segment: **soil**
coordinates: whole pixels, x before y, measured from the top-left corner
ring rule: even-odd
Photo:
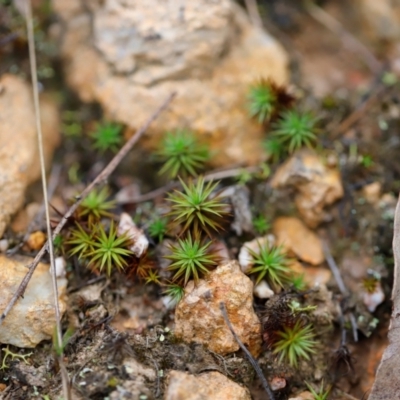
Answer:
[[[285,46],[293,61],[293,78],[303,94],[302,101],[320,117],[321,130],[319,151],[327,160],[332,155],[336,156],[345,190],[343,199],[331,207],[332,221],[319,227],[317,232],[327,243],[351,295],[343,298],[333,278],[327,285],[328,293],[309,293],[306,300],[314,305],[316,301],[327,309],[317,315],[328,315],[334,322],[317,320],[317,335],[321,343],[311,362],[302,362],[297,369],[277,363],[266,343],[258,361],[267,377],[285,377],[288,386],[275,394],[279,400],[306,389],[304,381],[320,386],[322,381],[335,383],[331,399],[365,398],[372,385],[376,369],[386,343],[386,335],[391,309],[390,300],[393,270],[392,244],[394,196],[400,189],[400,182],[398,129],[400,120],[399,83],[386,87],[377,76],[367,69],[358,55],[346,49],[342,41],[314,19],[295,1],[274,0],[265,5],[272,17],[265,21],[267,27]],[[223,356],[210,352],[201,345],[180,343],[173,335],[174,312],[164,306],[161,287],[116,273],[110,278],[80,268],[76,259],[68,261],[69,299],[68,311],[63,319],[63,327],[72,326],[74,332],[65,349],[65,363],[71,379],[73,392],[77,399],[131,398],[152,399],[162,398],[166,383],[164,378],[170,369],[199,373],[207,371],[218,371],[249,388],[254,399],[267,398],[250,363],[242,352]],[[62,99],[64,144],[56,151],[55,163],[63,166],[57,190],[52,203],[60,213],[65,212],[69,199],[95,177],[111,158],[112,154],[102,154],[93,150],[89,133],[103,116],[97,104],[81,104],[63,82],[61,68],[48,32],[52,17],[47,8],[39,9],[38,32],[45,50],[39,56],[42,82]],[[56,398],[61,392],[61,383],[52,343],[46,341],[30,351],[9,347],[14,352],[20,354],[33,353],[28,357],[29,365],[18,359],[7,362],[7,368],[0,371],[1,398],[8,399]],[[21,19],[7,7],[0,6],[4,23],[0,35],[0,73],[12,72],[29,77],[26,39],[23,34]],[[153,156],[135,148],[108,181],[114,195],[129,184],[137,184],[142,194],[167,183],[158,175]],[[268,181],[254,179],[248,184],[252,208],[258,214],[267,215],[270,221],[277,216],[295,214],[291,192],[273,192]],[[368,274],[368,268],[379,273],[386,300],[370,314],[355,296],[361,289],[360,281]],[[354,341],[351,328],[347,330],[348,365],[342,360],[340,310],[355,313],[359,325],[358,342]],[[120,207],[115,212],[128,211],[138,222],[145,221],[162,203],[162,197],[153,201]],[[387,200],[378,207],[368,202],[363,191],[367,185],[379,181]],[[327,11],[339,18],[353,35],[352,15],[344,16],[334,0],[324,2]],[[232,255],[237,256],[240,244],[253,237],[247,234],[237,238],[231,231],[224,238]],[[340,123],[354,113],[370,95],[372,99],[354,124],[339,133]],[[40,200],[40,186],[32,185],[25,204]],[[133,379],[128,372],[134,359],[139,363],[141,379]],[[6,235],[12,245],[20,242],[23,235],[17,235],[9,229]],[[265,302],[255,299],[255,308],[261,317],[265,314]],[[95,300],[88,303],[83,300],[86,290],[96,293]],[[122,397],[121,386],[134,397]],[[22,251],[31,255],[35,253],[25,247]],[[271,166],[273,172],[279,165]]]

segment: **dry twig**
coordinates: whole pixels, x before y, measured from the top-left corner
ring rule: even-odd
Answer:
[[[341,294],[345,297],[349,295],[349,293],[344,283],[339,269],[329,250],[327,244],[323,241],[323,249],[326,260],[330,268],[335,279]],[[356,319],[353,313],[349,311],[349,316],[352,327],[353,333],[354,342],[358,342],[358,329]]]
[[[259,13],[258,8],[257,1],[255,0],[245,0],[245,5],[251,21],[254,25],[260,28],[263,26],[262,20]]]
[[[344,28],[342,24],[334,18],[328,13],[312,1],[306,0],[304,3],[307,11],[311,17],[327,28],[334,34],[338,36],[349,49],[357,53],[361,56],[372,73],[377,74],[382,68],[381,64],[368,48],[359,40]]]
[[[220,309],[224,319],[228,327],[235,339],[238,344],[245,354],[255,371],[260,380],[265,391],[271,400],[275,399],[273,392],[259,365],[249,351],[244,345],[234,330],[227,313],[226,307],[224,302],[220,302]]]
[[[45,210],[47,235],[50,239],[52,235],[48,196],[48,192],[46,176],[46,170],[43,146],[43,139],[41,121],[40,105],[38,87],[36,55],[34,37],[33,18],[31,4],[31,0],[26,0],[24,5],[28,37],[29,56],[33,93],[36,128],[38,143],[39,156],[43,194],[44,210]],[[54,301],[56,325],[55,327],[56,331],[57,341],[60,345],[62,342],[62,338],[61,315],[59,303],[59,295],[57,283],[57,277],[55,263],[54,249],[53,242],[49,240],[48,245],[48,249],[50,257],[50,267],[52,278],[52,282]],[[68,375],[63,360],[63,348],[57,357],[61,373],[63,391],[64,399],[70,400],[70,388]]]
[[[158,197],[162,195],[170,190],[180,187],[182,185],[177,181],[175,182],[171,182],[166,185],[149,192],[145,194],[129,198],[124,196],[123,200],[117,200],[117,204],[134,204],[141,203],[147,201],[153,200]],[[239,176],[242,172],[255,173],[261,171],[260,167],[254,166],[242,168],[234,168],[226,170],[211,172],[204,175],[204,181],[207,182],[213,180],[220,180],[229,178],[233,178]],[[196,179],[194,182],[198,181]]]
[[[66,223],[76,210],[80,204],[87,196],[93,188],[105,182],[121,161],[138,141],[146,131],[150,125],[167,107],[175,97],[176,93],[172,93],[163,102],[161,106],[155,111],[138,131],[130,138],[93,182],[87,186],[79,196],[77,196],[76,201],[64,215],[54,230],[51,241],[59,234]],[[28,271],[27,273],[21,282],[18,289],[10,301],[0,317],[0,326],[19,297],[23,295],[36,267],[47,250],[49,241],[49,239],[38,253],[32,262],[28,267]]]

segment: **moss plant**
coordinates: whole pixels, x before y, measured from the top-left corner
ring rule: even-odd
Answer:
[[[290,278],[290,283],[293,287],[294,289],[298,291],[302,291],[306,289],[307,287],[307,285],[305,281],[305,275],[303,274],[293,274]]]
[[[270,246],[267,244],[261,245],[260,242],[258,252],[248,248],[248,250],[252,258],[253,267],[247,272],[250,274],[257,274],[256,283],[257,284],[265,278],[273,287],[283,287],[289,280],[290,273],[289,260],[281,246]]]
[[[267,121],[270,120],[275,110],[277,102],[277,97],[275,92],[268,81],[262,80],[254,84],[250,87],[248,97],[248,104],[249,112],[250,116],[257,119],[260,124],[262,124]]]
[[[329,385],[326,389],[324,386],[324,382],[322,382],[320,387],[317,392],[308,382],[305,382],[306,385],[308,389],[311,393],[313,397],[313,400],[327,400],[331,391],[331,387]]]
[[[362,286],[363,288],[366,292],[371,294],[375,292],[379,283],[379,279],[375,276],[371,274],[362,280]]]
[[[113,221],[107,233],[101,224],[97,229],[95,239],[93,242],[93,250],[85,255],[89,260],[89,266],[91,266],[95,269],[102,272],[104,269],[109,277],[114,267],[120,270],[122,270],[128,265],[127,258],[133,254],[129,248],[130,240],[128,236],[124,234],[117,237],[117,231]]]
[[[178,304],[183,297],[184,295],[184,288],[182,285],[175,283],[172,282],[167,284],[165,289],[163,292],[164,295],[170,296],[173,302]]]
[[[160,218],[158,217],[151,222],[148,228],[148,232],[150,236],[154,239],[158,240],[160,242],[162,241],[167,231],[167,224],[168,222],[166,218]]]
[[[94,148],[103,152],[110,150],[114,152],[118,151],[118,150],[122,143],[122,127],[121,125],[109,122],[104,122],[97,125],[95,130],[91,135],[94,142],[93,145]]]
[[[277,163],[282,157],[285,152],[285,147],[281,140],[276,137],[273,137],[266,139],[263,144],[263,146],[267,154],[268,159],[274,163]]]
[[[191,131],[179,130],[172,132],[168,132],[165,137],[157,154],[160,160],[164,162],[159,174],[166,174],[171,178],[175,178],[179,175],[183,177],[192,176],[196,176],[199,170],[203,169],[205,164],[209,158],[209,152],[208,148],[202,145],[197,141],[195,136]]]
[[[315,353],[315,347],[317,344],[311,325],[307,324],[303,325],[299,318],[293,326],[286,326],[275,334],[280,338],[273,345],[273,353],[279,355],[279,363],[286,359],[292,367],[297,367],[299,359],[303,358],[309,360],[311,354]]]
[[[149,269],[147,272],[147,276],[145,278],[145,284],[152,284],[150,283],[161,285],[160,277],[158,271],[153,269]]]
[[[107,200],[110,195],[110,191],[106,186],[101,189],[93,189],[89,194],[82,202],[78,209],[77,213],[79,218],[89,218],[100,219],[103,217],[112,217],[110,210],[114,208],[116,204],[114,200]]]
[[[167,270],[174,271],[173,282],[183,278],[185,286],[192,277],[196,281],[198,281],[201,275],[208,273],[210,268],[216,265],[216,258],[209,250],[212,241],[205,243],[200,239],[199,234],[195,234],[192,238],[190,231],[186,238],[182,239],[178,239],[177,244],[171,245],[171,255],[166,256],[166,258],[172,261]]]
[[[271,133],[285,145],[290,153],[304,146],[311,147],[316,140],[316,119],[312,117],[310,113],[303,113],[293,110],[289,110],[282,113],[281,119],[276,122]]]
[[[82,225],[76,222],[76,226],[71,231],[69,240],[66,241],[66,244],[70,247],[69,251],[69,255],[73,256],[74,255],[78,256],[79,259],[85,258],[90,253],[94,250],[94,241],[93,234],[95,229],[93,226],[90,230],[85,230]]]
[[[214,232],[222,229],[223,218],[228,216],[227,205],[222,202],[223,198],[221,195],[213,193],[218,184],[211,181],[206,184],[203,177],[199,177],[196,182],[190,181],[187,185],[181,180],[183,192],[175,191],[169,195],[169,200],[172,204],[171,211],[168,215],[172,217],[174,222],[182,225],[182,234],[192,227],[194,231],[204,231],[210,236]]]
[[[253,219],[253,226],[256,233],[260,235],[264,235],[266,233],[270,230],[271,226],[267,219],[264,216],[260,215]]]

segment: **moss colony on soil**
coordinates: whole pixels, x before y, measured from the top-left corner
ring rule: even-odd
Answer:
[[[368,356],[366,349],[384,334],[390,314],[390,302],[386,300],[376,308],[365,299],[381,290],[389,300],[393,263],[391,246],[394,199],[392,195],[400,190],[400,171],[397,164],[400,143],[398,138],[398,82],[383,86],[383,95],[356,126],[352,136],[335,135],[336,124],[354,110],[351,102],[331,97],[319,101],[297,88],[291,91],[268,80],[260,80],[251,85],[247,99],[243,99],[252,118],[265,128],[265,163],[254,167],[237,166],[221,171],[212,169],[214,155],[201,140],[202,136],[185,129],[166,132],[158,150],[150,155],[138,146],[121,164],[106,186],[93,190],[70,219],[55,243],[57,255],[65,257],[68,282],[68,309],[63,318],[65,341],[62,346],[73,393],[79,398],[89,399],[119,398],[124,391],[137,399],[162,398],[166,385],[165,375],[171,370],[187,371],[193,374],[216,371],[249,388],[254,399],[266,398],[252,365],[242,352],[220,355],[200,344],[183,342],[174,336],[174,307],[184,300],[185,288],[191,280],[197,283],[223,261],[240,258],[241,247],[248,250],[247,261],[240,266],[256,286],[261,283],[270,291],[268,296],[254,296],[254,308],[262,324],[263,349],[257,360],[273,388],[277,399],[286,399],[309,389],[314,398],[351,398],[362,395],[371,378],[364,367]],[[281,216],[297,216],[294,187],[276,189],[270,182],[283,164],[300,154],[313,154],[326,168],[339,168],[344,191],[343,199],[328,208],[331,219],[319,226],[317,232],[325,247],[324,257],[317,268],[327,272],[326,282],[315,286],[312,275],[317,270],[289,248],[274,242],[274,221]],[[74,197],[99,173],[126,140],[124,127],[103,119],[97,105],[83,105],[63,89],[57,88],[63,98],[63,143],[54,159],[63,166],[54,203],[54,224],[74,201]],[[59,367],[56,362],[57,346],[48,341],[29,351],[3,345],[0,381],[14,399],[53,398],[60,393]],[[346,287],[344,293],[329,271],[329,264],[323,260],[331,255],[337,262]],[[23,236],[8,230],[5,236],[12,247],[21,243]],[[367,190],[378,181],[384,194],[375,201]],[[370,130],[376,120],[381,122],[369,139],[362,135],[364,128]],[[19,252],[34,255],[34,251],[25,244]],[[286,383],[280,387],[273,386],[279,378]],[[32,188],[28,202],[36,197]]]

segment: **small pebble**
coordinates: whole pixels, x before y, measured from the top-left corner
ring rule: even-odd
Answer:
[[[27,243],[30,249],[33,250],[40,250],[43,246],[46,240],[46,234],[41,231],[36,231],[31,234],[28,239]]]
[[[375,290],[372,294],[366,291],[363,292],[363,302],[369,311],[369,312],[373,313],[380,304],[384,301],[385,297],[384,293],[381,286],[380,282],[377,282]]]
[[[9,243],[8,239],[3,239],[1,240],[0,241],[0,252],[1,252],[5,253],[8,249],[9,247]]]
[[[271,298],[274,294],[274,291],[271,289],[266,281],[262,280],[259,284],[254,287],[253,292],[255,296],[261,299],[267,299]]]
[[[276,376],[275,378],[274,376],[270,383],[271,389],[273,391],[281,390],[282,389],[286,387],[286,382],[285,378]]]

